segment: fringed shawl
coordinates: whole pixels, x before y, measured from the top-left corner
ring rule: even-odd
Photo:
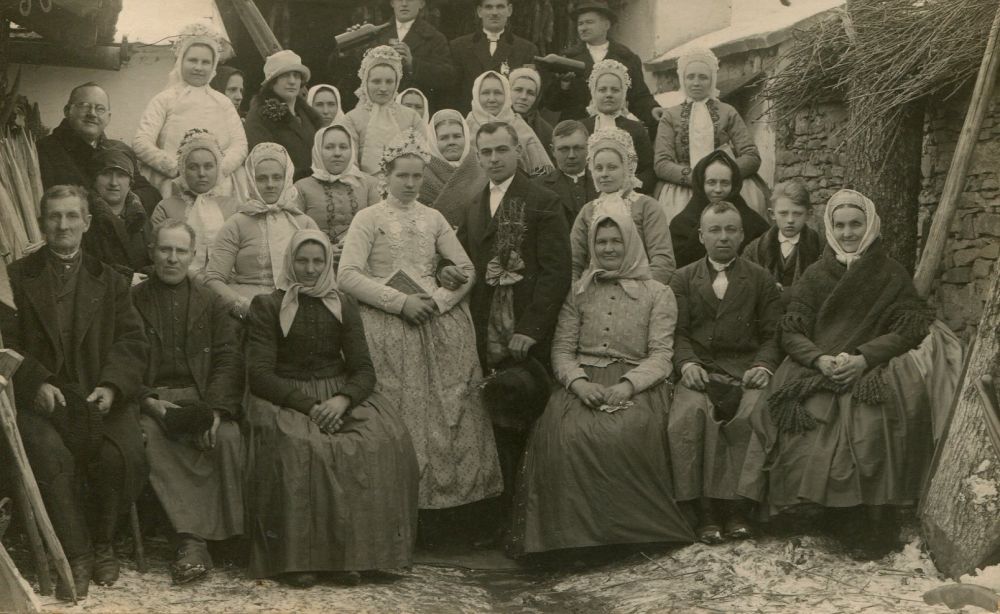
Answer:
[[[925,301],[918,296],[910,276],[900,264],[886,255],[879,240],[848,269],[836,260],[835,253],[828,247],[821,258],[791,287],[788,307],[779,327],[779,334],[798,333],[810,339],[824,355],[834,356],[842,352],[856,354],[860,346],[886,334],[895,333],[909,341],[909,349],[916,347],[927,334],[934,316]],[[850,391],[856,401],[871,404],[895,403],[895,399],[888,398],[891,392],[882,379],[883,364],[874,365],[852,384],[840,385],[826,378],[815,368],[795,363],[781,386],[770,394],[769,407],[772,419],[779,430],[797,432],[810,430],[816,426],[815,418],[804,409],[803,402],[814,393],[825,391],[841,394]]]

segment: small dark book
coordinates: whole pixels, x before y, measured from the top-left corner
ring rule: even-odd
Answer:
[[[401,269],[396,271],[384,284],[407,295],[422,294],[428,293],[424,288],[411,277]]]

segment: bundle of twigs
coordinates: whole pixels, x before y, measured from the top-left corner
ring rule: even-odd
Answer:
[[[822,21],[799,33],[783,59],[784,68],[768,81],[767,94],[775,103],[780,118],[787,119],[822,102],[834,99],[850,103],[858,120],[850,129],[850,137],[866,132],[879,132],[881,126],[893,127],[908,104],[930,97],[948,98],[974,78],[981,60],[993,16],[998,8],[997,0],[848,0],[835,19]]]
[[[37,220],[37,205],[40,201],[42,190],[41,178],[34,141],[29,131],[23,128],[0,129],[0,256],[9,263],[22,256],[27,246],[42,239]]]

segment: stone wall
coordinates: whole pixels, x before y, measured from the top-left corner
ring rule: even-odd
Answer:
[[[1000,184],[997,179],[1000,168],[1000,113],[995,96],[983,124],[970,164],[956,217],[951,227],[934,300],[941,318],[964,337],[970,337],[978,324],[990,285],[990,276],[1000,252]],[[968,106],[968,96],[958,96],[934,106],[927,115],[922,166],[923,183],[920,198],[922,229],[927,230],[930,218],[937,206]]]
[[[991,271],[1000,254],[1000,106],[994,103],[985,119],[969,169],[958,213],[953,223],[932,302],[940,318],[965,339],[975,333],[989,287]],[[846,108],[839,104],[827,104],[813,112],[799,114],[793,119],[779,125],[777,130],[775,183],[791,179],[799,179],[805,182],[812,196],[813,212],[811,223],[817,229],[821,227],[822,207],[831,195],[850,180],[844,177],[846,162],[842,146],[847,115]],[[929,227],[931,217],[938,203],[968,104],[968,96],[958,96],[931,106],[926,122],[922,161],[922,190],[919,198],[921,243]]]
[[[803,181],[809,190],[813,207],[812,226],[819,229],[821,225],[823,206],[832,194],[844,186],[845,155],[842,150],[843,130],[847,117],[846,109],[840,104],[826,104],[811,112],[800,113],[793,119],[779,125],[776,135],[776,166],[773,184],[795,179]]]

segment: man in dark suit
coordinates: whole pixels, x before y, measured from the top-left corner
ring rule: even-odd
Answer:
[[[429,114],[445,106],[456,75],[447,39],[427,21],[419,17],[419,13],[425,6],[425,0],[390,0],[394,15],[391,26],[379,32],[375,40],[370,46],[391,45],[402,56],[404,75],[397,91],[413,87],[424,93],[430,104]],[[352,61],[347,60],[335,62],[335,70],[341,74],[337,81],[344,108],[351,109],[358,103],[354,93],[360,84],[357,72],[360,61],[360,54]],[[337,65],[342,66],[342,70],[337,70]]]
[[[606,0],[583,0],[572,10],[571,17],[577,24],[577,31],[581,41],[563,51],[563,56],[584,62],[587,68],[582,76],[569,73],[561,75],[547,86],[544,101],[545,107],[560,112],[560,119],[582,119],[588,116],[586,109],[591,99],[588,83],[590,72],[596,62],[605,59],[617,60],[626,66],[632,83],[627,95],[627,107],[647,128],[651,134],[655,134],[656,127],[662,112],[646,85],[640,58],[626,46],[608,38],[608,32],[618,17],[608,6]]]
[[[455,90],[452,100],[455,109],[467,114],[471,107],[472,89],[476,78],[484,72],[493,70],[507,76],[511,70],[533,62],[534,57],[539,54],[535,44],[514,34],[508,26],[513,10],[512,0],[478,0],[477,13],[482,25],[480,30],[454,39],[450,44],[453,62],[456,68]]]
[[[88,82],[73,89],[64,108],[64,119],[49,135],[39,140],[37,144],[39,165],[43,187],[47,188],[57,185],[75,185],[89,187],[93,178],[91,174],[92,160],[97,152],[113,149],[126,153],[131,165],[130,173],[133,178],[131,191],[139,197],[148,215],[162,199],[160,194],[139,171],[139,165],[133,151],[123,142],[107,138],[104,132],[111,120],[111,107],[108,94],[96,83]]]
[[[204,575],[213,567],[206,540],[224,540],[244,534],[243,483],[244,444],[237,421],[240,417],[243,382],[239,325],[220,296],[188,278],[188,270],[194,255],[195,231],[182,220],[167,220],[153,230],[151,253],[154,271],[150,278],[133,289],[133,301],[149,333],[151,348],[143,390],[140,394],[141,422],[147,438],[147,454],[150,465],[150,482],[177,537],[176,557],[170,569],[175,584],[184,584]]]
[[[764,268],[738,257],[737,250],[743,239],[741,215],[731,203],[721,202],[707,206],[701,217],[699,235],[708,256],[677,270],[670,283],[679,307],[674,343],[674,372],[681,375],[670,410],[668,430],[676,499],[697,506],[699,539],[706,543],[720,543],[724,536],[737,539],[750,537],[750,527],[735,491],[751,437],[749,415],[782,358],[775,334],[783,310],[774,279]]]
[[[18,427],[49,516],[71,566],[77,597],[86,596],[91,578],[98,584],[111,585],[119,578],[119,564],[113,548],[117,519],[136,500],[146,479],[147,470],[135,399],[142,382],[142,369],[150,349],[140,319],[129,297],[129,281],[80,249],[82,237],[90,222],[86,192],[75,185],[50,187],[42,197],[39,220],[47,245],[11,264],[8,270],[16,311],[0,306],[0,324],[5,344],[25,357],[13,378]],[[60,580],[56,597],[70,599],[70,588]]]
[[[536,185],[517,168],[521,149],[515,130],[505,123],[491,122],[481,127],[474,141],[479,162],[490,181],[477,202],[466,208],[460,220],[457,235],[475,267],[477,282],[470,293],[470,307],[477,338],[477,347],[484,372],[529,358],[548,366],[551,338],[561,306],[571,285],[571,254],[567,228],[557,195]],[[501,528],[509,520],[516,472],[527,436],[527,428],[514,426],[507,416],[493,413],[494,428],[504,479],[504,492],[500,500]],[[518,278],[512,285],[501,284],[487,269],[497,256],[498,246],[508,238],[499,221],[509,222],[504,228],[520,226],[524,231],[514,249],[519,257],[508,271]],[[446,266],[440,274],[444,287],[455,288],[464,283],[464,276],[455,266]],[[493,303],[505,293],[512,294],[512,318],[507,321]]]
[[[583,124],[576,120],[564,120],[554,127],[551,152],[555,161],[556,168],[533,180],[539,185],[555,193],[559,198],[568,228],[572,228],[579,212],[586,203],[597,198],[598,194],[592,177],[587,168],[588,142],[589,132]]]

